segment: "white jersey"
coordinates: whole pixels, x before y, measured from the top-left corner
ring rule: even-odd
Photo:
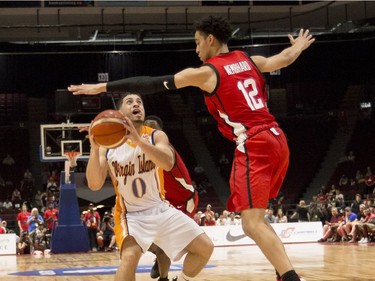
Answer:
[[[159,169],[145,154],[140,148],[128,140],[122,145],[114,149],[109,149],[107,152],[107,160],[111,175],[115,185],[116,193],[119,197],[117,201],[123,211],[128,212],[136,212],[148,209],[160,204],[162,201],[160,191],[161,182]],[[142,138],[153,144],[153,140],[152,135],[153,129],[145,126],[142,127],[141,138]]]

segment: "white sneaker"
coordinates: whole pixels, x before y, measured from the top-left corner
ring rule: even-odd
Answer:
[[[363,237],[362,239],[357,242],[359,243],[363,243],[363,242],[365,238]]]
[[[365,239],[361,242],[364,243],[368,243],[368,241],[369,243],[368,238],[363,238]]]

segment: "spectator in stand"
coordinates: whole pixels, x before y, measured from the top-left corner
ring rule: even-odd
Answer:
[[[49,172],[47,167],[45,165],[43,168],[40,176],[42,185],[42,190],[46,190],[47,185],[49,177]]]
[[[277,210],[277,214],[275,219],[275,223],[287,223],[288,221],[287,217],[284,213],[282,208],[278,208]]]
[[[238,220],[235,217],[235,213],[233,212],[231,212],[229,216],[229,219],[227,221],[227,225],[238,225],[240,224]]]
[[[264,218],[268,223],[275,223],[276,218],[273,213],[273,210],[274,209],[270,208],[266,210],[266,216],[265,214]]]
[[[28,226],[29,228],[27,221],[28,221],[28,217],[32,214],[29,212],[28,213],[28,209],[26,204],[23,204],[22,206],[22,210],[18,213],[17,218],[18,226],[20,233],[20,238],[22,234],[22,232],[28,231]]]
[[[12,202],[11,202],[9,197],[8,197],[5,202],[4,202],[2,207],[7,210],[9,210],[13,209],[13,205]]]
[[[358,242],[361,243],[366,243],[371,242],[371,238],[368,236],[372,235],[371,236],[374,241],[375,235],[375,208],[371,207],[372,208],[368,208],[366,212],[369,213],[366,217],[366,222],[364,222],[363,227],[362,233],[361,234],[363,238]],[[367,217],[368,215],[368,219]]]
[[[2,225],[2,221],[0,224],[0,234],[6,234],[6,230]]]
[[[215,226],[216,224],[216,220],[215,222],[214,216],[209,213],[205,213],[205,217],[204,222],[203,221],[204,226]]]
[[[211,215],[212,218],[214,218],[214,212],[212,211],[212,207],[209,203],[208,205],[207,203],[206,210],[204,213],[205,217],[207,217],[207,214]]]
[[[371,207],[373,204],[374,206],[373,202],[374,198],[373,197],[372,199],[370,194],[367,194],[365,199],[363,200],[363,204],[364,204],[369,207]]]
[[[344,173],[339,180],[339,184],[340,188],[344,188],[348,186],[349,182],[349,179],[348,178]]]
[[[29,181],[33,181],[33,176],[29,169],[25,169],[27,170],[24,172],[24,180]]]
[[[229,219],[230,212],[227,210],[223,210],[222,214],[223,214],[224,219],[227,220]]]
[[[28,233],[30,233],[34,230],[36,229],[38,224],[43,224],[44,222],[43,218],[39,213],[38,209],[37,208],[33,208],[29,217],[28,218],[27,222],[28,226]]]
[[[4,159],[3,159],[2,163],[4,167],[4,171],[8,179],[13,173],[13,168],[15,164],[15,161],[13,157],[8,153]]]
[[[373,186],[375,186],[375,175],[372,174],[372,172],[371,167],[367,167],[368,170],[364,179],[364,182],[366,186],[365,194],[370,194],[373,188]],[[375,192],[375,187],[374,189]]]
[[[351,212],[355,213],[358,217],[360,214],[360,205],[363,204],[362,197],[362,195],[360,194],[356,194],[355,196],[355,200],[352,202],[350,208],[351,206]]]
[[[339,194],[340,194],[340,192],[338,188],[333,184],[332,183],[331,188],[329,192],[328,191],[329,195],[333,195],[335,196]]]
[[[49,202],[47,208],[48,208],[44,213],[44,219],[46,223],[47,221],[47,226],[48,234],[52,234],[52,231],[55,227],[57,223],[58,219],[58,210],[54,208],[54,204],[51,202]]]
[[[367,166],[365,176],[363,177],[367,178],[373,176],[373,175],[372,171],[371,166]]]
[[[358,184],[362,183],[366,180],[364,180],[364,176],[359,169],[358,171],[357,169],[355,179]]]
[[[54,168],[51,172],[49,179],[51,181],[55,182],[57,186],[58,184],[59,186],[60,178],[58,174],[58,171],[55,169]]]
[[[309,214],[307,206],[304,200],[300,200],[299,205],[296,206],[296,210],[292,215],[290,218],[293,219],[297,216],[298,216],[298,221],[301,222],[309,222],[310,220],[310,214]]]
[[[42,190],[37,190],[37,193],[35,195],[34,200],[37,208],[41,210],[45,209],[44,208],[43,199],[42,200],[43,196],[43,195],[41,191]]]
[[[88,212],[85,214],[84,219],[85,222],[87,227],[89,240],[90,245],[90,249],[93,251],[97,251],[98,247],[97,240],[97,233],[100,229],[100,217],[99,213],[95,210],[94,209],[94,204],[90,202]]]
[[[353,151],[351,149],[348,153],[347,160],[350,161],[355,162],[355,156]]]
[[[20,192],[18,188],[16,186],[12,193],[12,197],[11,200],[15,207],[15,208],[19,208],[22,201],[21,193]]]
[[[1,222],[1,226],[5,231],[5,233],[15,233],[7,227],[7,221],[3,220]]]
[[[323,227],[323,237],[317,242],[325,242],[330,238],[334,236],[336,236],[338,225],[339,227],[340,219],[338,209],[335,207],[334,206],[331,210],[331,216],[329,221],[326,221],[324,226]],[[332,239],[333,242],[336,239]]]
[[[47,188],[46,192],[48,193],[52,193],[54,196],[55,192],[56,194],[58,190],[58,183],[55,179],[55,177],[51,176],[50,176],[47,183]]]
[[[308,209],[309,209],[309,213],[311,221],[320,221],[323,215],[323,211],[321,207],[321,204],[318,204],[316,201],[314,202],[315,201],[311,202]]]
[[[222,226],[226,225],[226,219],[225,219],[223,214],[222,214],[218,217],[220,218],[216,220],[216,226]]]
[[[202,220],[201,219],[203,215],[202,211],[198,211],[194,216],[193,220],[200,226],[202,226],[202,222],[201,224]]]
[[[335,204],[335,205],[341,213],[342,212],[343,212],[346,206],[344,196],[341,192],[340,194],[338,194],[334,200]]]
[[[356,218],[353,222],[352,221],[349,228],[349,224],[346,225],[346,229],[345,229],[348,234],[348,237],[351,238],[349,242],[354,243],[358,241],[360,237],[363,238],[363,235],[361,235],[363,231],[363,223],[367,222],[368,218],[366,219],[367,216],[372,213],[370,211],[367,213],[367,208],[368,210],[370,209],[365,206],[367,205],[361,203],[360,208],[361,215]]]
[[[344,221],[340,223],[338,228],[337,231],[338,235],[340,236],[342,241],[347,241],[351,240],[348,238],[348,233],[346,230],[346,225],[349,224],[354,221],[357,217],[357,215],[356,214],[352,212],[350,207],[347,207],[345,208]]]

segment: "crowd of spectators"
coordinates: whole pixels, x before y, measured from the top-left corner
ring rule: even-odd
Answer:
[[[322,237],[319,242],[369,243],[374,241],[375,225],[375,176],[372,171],[371,165],[360,166],[354,151],[350,151],[338,162],[335,174],[326,186],[322,186],[320,192],[313,197],[309,203],[301,199],[297,205],[283,204],[283,196],[282,192],[271,202],[265,212],[264,219],[271,223],[303,222],[318,221],[322,223]],[[2,161],[2,177],[0,174],[0,187],[2,191],[0,199],[0,233],[17,233],[17,254],[23,254],[50,249],[50,241],[53,230],[58,222],[59,194],[59,177],[58,168],[46,166],[41,175],[42,183],[40,187],[36,186],[34,177],[30,170],[26,169],[19,183],[9,177],[13,172],[15,161],[9,153]],[[91,202],[87,211],[82,212],[82,222],[87,227],[91,251],[112,251],[117,248],[113,229],[114,225],[112,212],[105,212],[102,218]],[[240,213],[230,212],[217,207],[217,212],[213,211],[211,204],[207,204],[206,209],[197,212],[193,219],[201,226],[214,226],[241,225]],[[198,162],[192,172],[195,186],[201,196],[205,196],[207,191],[211,189],[203,168]],[[228,179],[230,171],[230,161],[224,152],[218,159],[218,168],[223,178]],[[6,214],[16,214],[14,220],[10,219]]]

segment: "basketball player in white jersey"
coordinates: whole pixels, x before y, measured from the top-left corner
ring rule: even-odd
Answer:
[[[181,212],[166,203],[160,198],[159,181],[162,174],[161,169],[168,171],[172,169],[174,162],[174,152],[169,143],[167,135],[162,131],[156,131],[143,125],[145,112],[141,97],[137,94],[129,93],[122,97],[118,108],[124,115],[127,122],[125,126],[128,131],[128,140],[118,148],[106,150],[95,143],[91,134],[89,134],[91,146],[90,156],[87,167],[86,173],[89,189],[98,190],[103,186],[108,171],[112,179],[117,196],[114,215],[115,219],[115,233],[121,256],[121,262],[115,276],[115,281],[135,281],[135,272],[142,254],[146,252],[152,243],[160,247],[171,260],[179,260],[186,252],[182,273],[173,279],[180,281],[192,280],[201,271],[208,261],[213,251],[213,244],[207,235],[197,226],[195,222]]]

